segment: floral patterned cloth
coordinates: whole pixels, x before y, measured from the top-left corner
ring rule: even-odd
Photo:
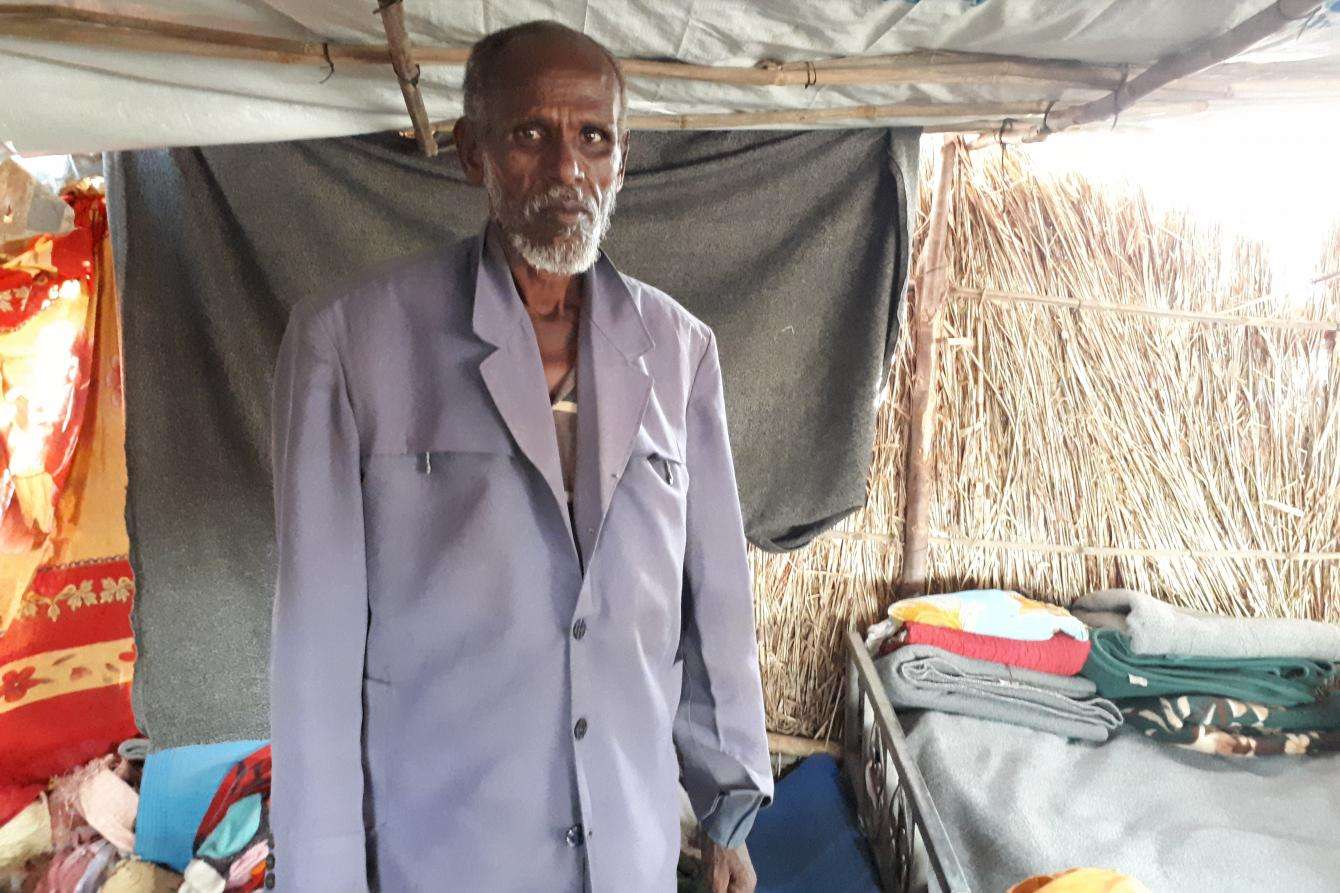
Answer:
[[[1127,726],[1152,738],[1196,751],[1227,756],[1313,755],[1340,750],[1340,693],[1331,693],[1312,704],[1299,707],[1269,706],[1230,698],[1199,695],[1172,696],[1124,701],[1121,705]]]
[[[0,521],[0,773],[0,788],[14,790],[46,781],[111,750],[119,741],[138,735],[129,697],[136,650],[129,620],[134,591],[124,516],[126,480],[118,311],[102,195],[94,188],[80,185],[64,196],[75,209],[76,230],[54,239],[35,239],[18,256],[0,262],[0,376],[3,380],[0,429],[5,421],[4,404],[12,409],[2,442],[6,463],[0,474],[4,513]],[[13,481],[34,438],[40,441],[36,466],[50,479],[24,497]]]

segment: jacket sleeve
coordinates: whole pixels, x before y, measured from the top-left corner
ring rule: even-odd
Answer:
[[[363,810],[362,723],[362,682],[368,617],[359,446],[347,385],[327,320],[302,303],[292,313],[278,357],[272,403],[272,460],[278,558],[278,574],[273,606],[270,669],[270,700],[273,767],[271,809],[275,878],[278,890],[364,893],[368,888]]]
[[[710,333],[690,391],[687,413],[688,502],[680,651],[683,658],[683,688],[674,727],[675,741],[681,757],[684,786],[703,829],[720,845],[734,847],[745,841],[758,809],[771,801],[772,790],[754,620],[752,590],[741,513],[726,424],[723,389],[715,336]]]

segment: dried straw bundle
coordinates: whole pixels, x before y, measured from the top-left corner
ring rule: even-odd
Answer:
[[[1340,621],[1340,372],[1333,321],[1340,319],[1340,277],[1319,283],[1305,295],[1270,295],[1270,260],[1262,246],[1228,236],[1183,214],[1157,214],[1139,191],[1100,188],[1078,176],[1046,177],[1029,169],[1025,159],[986,152],[960,155],[950,233],[952,281],[960,285],[943,314],[930,551],[930,587],[1003,586],[1061,603],[1093,587],[1122,585],[1140,588],[1174,602],[1241,616],[1296,616]],[[903,341],[878,420],[868,507],[806,549],[783,557],[754,553],[757,616],[769,727],[779,732],[822,737],[835,731],[842,686],[840,633],[850,624],[865,626],[891,601],[901,550],[902,478],[910,350]],[[1318,274],[1340,271],[1340,235],[1337,230]],[[1050,296],[1064,301],[1038,304],[1027,296]],[[1118,309],[1093,309],[1075,304],[1117,305]]]

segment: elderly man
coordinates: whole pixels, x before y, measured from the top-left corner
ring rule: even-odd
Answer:
[[[624,175],[628,144],[624,83],[615,59],[596,42],[554,23],[533,23],[490,35],[476,44],[466,70],[465,113],[454,133],[465,172],[488,190],[490,219],[480,236],[402,263],[294,311],[279,357],[274,401],[274,465],[279,561],[271,661],[275,872],[280,889],[302,891],[651,891],[675,888],[681,781],[706,832],[704,851],[716,890],[751,890],[755,881],[741,842],[771,791],[745,543],[728,441],[717,347],[712,332],[664,293],[619,273],[599,251]]]

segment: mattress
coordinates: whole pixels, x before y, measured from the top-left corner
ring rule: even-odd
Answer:
[[[1340,756],[1225,758],[1183,750],[1123,731],[1103,746],[1080,743],[1006,724],[930,711],[900,713],[911,753],[922,773],[974,891],[1000,893],[1023,878],[1076,866],[1108,867],[1140,879],[1154,892],[1199,890],[1232,891],[1290,890],[1294,893],[1334,893],[1340,889]]]

